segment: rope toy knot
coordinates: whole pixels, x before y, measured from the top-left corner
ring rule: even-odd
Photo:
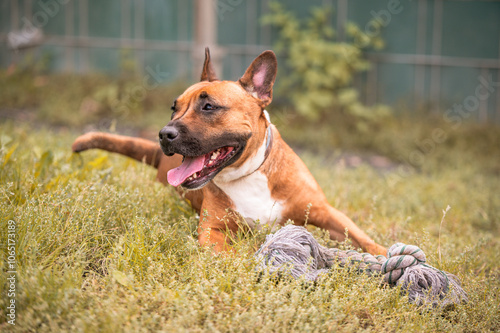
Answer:
[[[384,282],[385,282],[391,285],[395,284],[403,274],[406,268],[425,263],[426,259],[424,252],[418,247],[414,245],[406,245],[402,243],[397,243],[388,248],[388,259],[382,264],[381,273],[384,274]]]

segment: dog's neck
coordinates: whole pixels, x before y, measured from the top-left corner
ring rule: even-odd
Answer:
[[[239,168],[234,168],[228,167],[221,171],[213,180],[216,186],[218,187],[226,194],[233,204],[235,210],[243,219],[251,229],[262,225],[271,223],[273,225],[279,223],[282,219],[283,206],[282,203],[273,198],[269,186],[269,179],[266,173],[261,170],[271,152],[273,144],[273,126],[270,122],[266,110],[265,113],[267,129],[265,137],[256,153],[245,161]]]
[[[269,115],[266,110],[263,111],[267,122],[267,126],[266,135],[261,145],[255,154],[247,159],[244,164],[237,168],[229,166],[222,170],[213,180],[215,184],[219,186],[224,183],[229,183],[248,176],[252,174],[259,169],[266,160],[272,150],[273,142],[273,126],[270,120]]]

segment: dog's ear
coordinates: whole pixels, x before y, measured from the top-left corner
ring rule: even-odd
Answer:
[[[240,85],[248,92],[255,97],[261,100],[263,107],[267,106],[272,100],[272,90],[277,72],[277,60],[274,52],[268,50],[260,54],[251,64],[247,69],[244,75],[239,80]]]
[[[205,58],[202,72],[200,81],[209,81],[209,82],[213,81],[217,81],[218,79],[213,68],[211,61],[210,52],[208,47],[206,47],[205,50]]]

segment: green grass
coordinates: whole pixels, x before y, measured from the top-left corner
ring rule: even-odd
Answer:
[[[16,221],[17,247],[16,327],[6,323],[7,285],[2,283],[0,293],[0,328],[16,331],[206,331],[386,331],[480,331],[500,329],[499,294],[500,252],[498,218],[500,210],[499,177],[463,155],[459,165],[450,164],[433,172],[409,171],[402,178],[393,172],[383,174],[368,166],[350,169],[316,154],[304,153],[303,157],[324,189],[331,203],[348,214],[378,242],[388,245],[400,241],[421,246],[433,266],[457,274],[469,296],[469,303],[444,312],[440,310],[424,311],[412,305],[394,289],[380,288],[376,279],[339,269],[315,286],[299,281],[283,281],[277,284],[257,280],[251,256],[265,236],[265,232],[240,237],[237,241],[238,257],[214,256],[197,245],[195,238],[197,217],[176,195],[174,191],[155,182],[153,169],[129,159],[98,151],[72,155],[69,148],[75,133],[49,131],[11,123],[1,124],[2,140],[0,183],[0,243],[5,244],[9,219]],[[438,260],[437,242],[442,211],[448,204],[452,207],[444,222],[441,233],[442,262]],[[2,282],[6,277],[6,252],[2,250]],[[315,235],[325,242],[323,233],[315,230]]]
[[[421,246],[432,266],[458,275],[469,297],[469,303],[446,310],[424,310],[413,305],[395,289],[380,287],[376,278],[338,268],[315,286],[300,280],[274,282],[256,277],[252,256],[264,239],[268,230],[238,236],[235,240],[236,256],[215,256],[198,245],[196,239],[197,217],[187,204],[179,199],[174,190],[155,182],[155,169],[129,159],[100,151],[90,151],[77,155],[70,152],[71,143],[85,125],[104,117],[119,120],[118,129],[134,124],[158,129],[168,120],[170,100],[164,101],[153,92],[138,108],[122,119],[103,109],[90,118],[79,113],[80,102],[104,86],[116,84],[107,78],[73,82],[59,97],[45,100],[43,96],[67,81],[67,77],[50,79],[46,85],[34,85],[29,76],[17,73],[14,78],[0,75],[1,84],[10,88],[0,94],[1,108],[34,109],[31,124],[16,120],[0,122],[0,302],[0,330],[18,332],[215,331],[232,332],[353,331],[472,332],[500,330],[500,146],[500,129],[466,124],[455,130],[447,129],[447,124],[434,120],[391,119],[371,133],[362,135],[348,131],[340,120],[325,126],[314,124],[307,126],[279,110],[271,110],[271,117],[288,141],[292,142],[324,190],[330,202],[349,216],[376,241],[387,246],[399,242]],[[448,138],[423,155],[423,163],[399,165],[380,170],[365,164],[351,169],[342,161],[343,153],[338,147],[382,154],[403,163],[419,146],[414,142],[428,139],[437,126],[447,130]],[[17,277],[15,327],[8,324],[6,314],[9,298],[7,247],[9,220],[15,221]],[[315,229],[313,233],[324,245],[342,246],[326,239],[325,233]],[[443,211],[449,204],[450,208],[440,229]],[[149,103],[154,106],[152,113],[144,112]]]

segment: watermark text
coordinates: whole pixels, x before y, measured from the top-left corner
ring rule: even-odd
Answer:
[[[13,220],[9,220],[7,228],[8,228],[7,233],[7,293],[8,301],[6,310],[7,318],[7,322],[12,325],[15,325],[16,317],[16,293],[17,275],[16,244],[16,222]]]

